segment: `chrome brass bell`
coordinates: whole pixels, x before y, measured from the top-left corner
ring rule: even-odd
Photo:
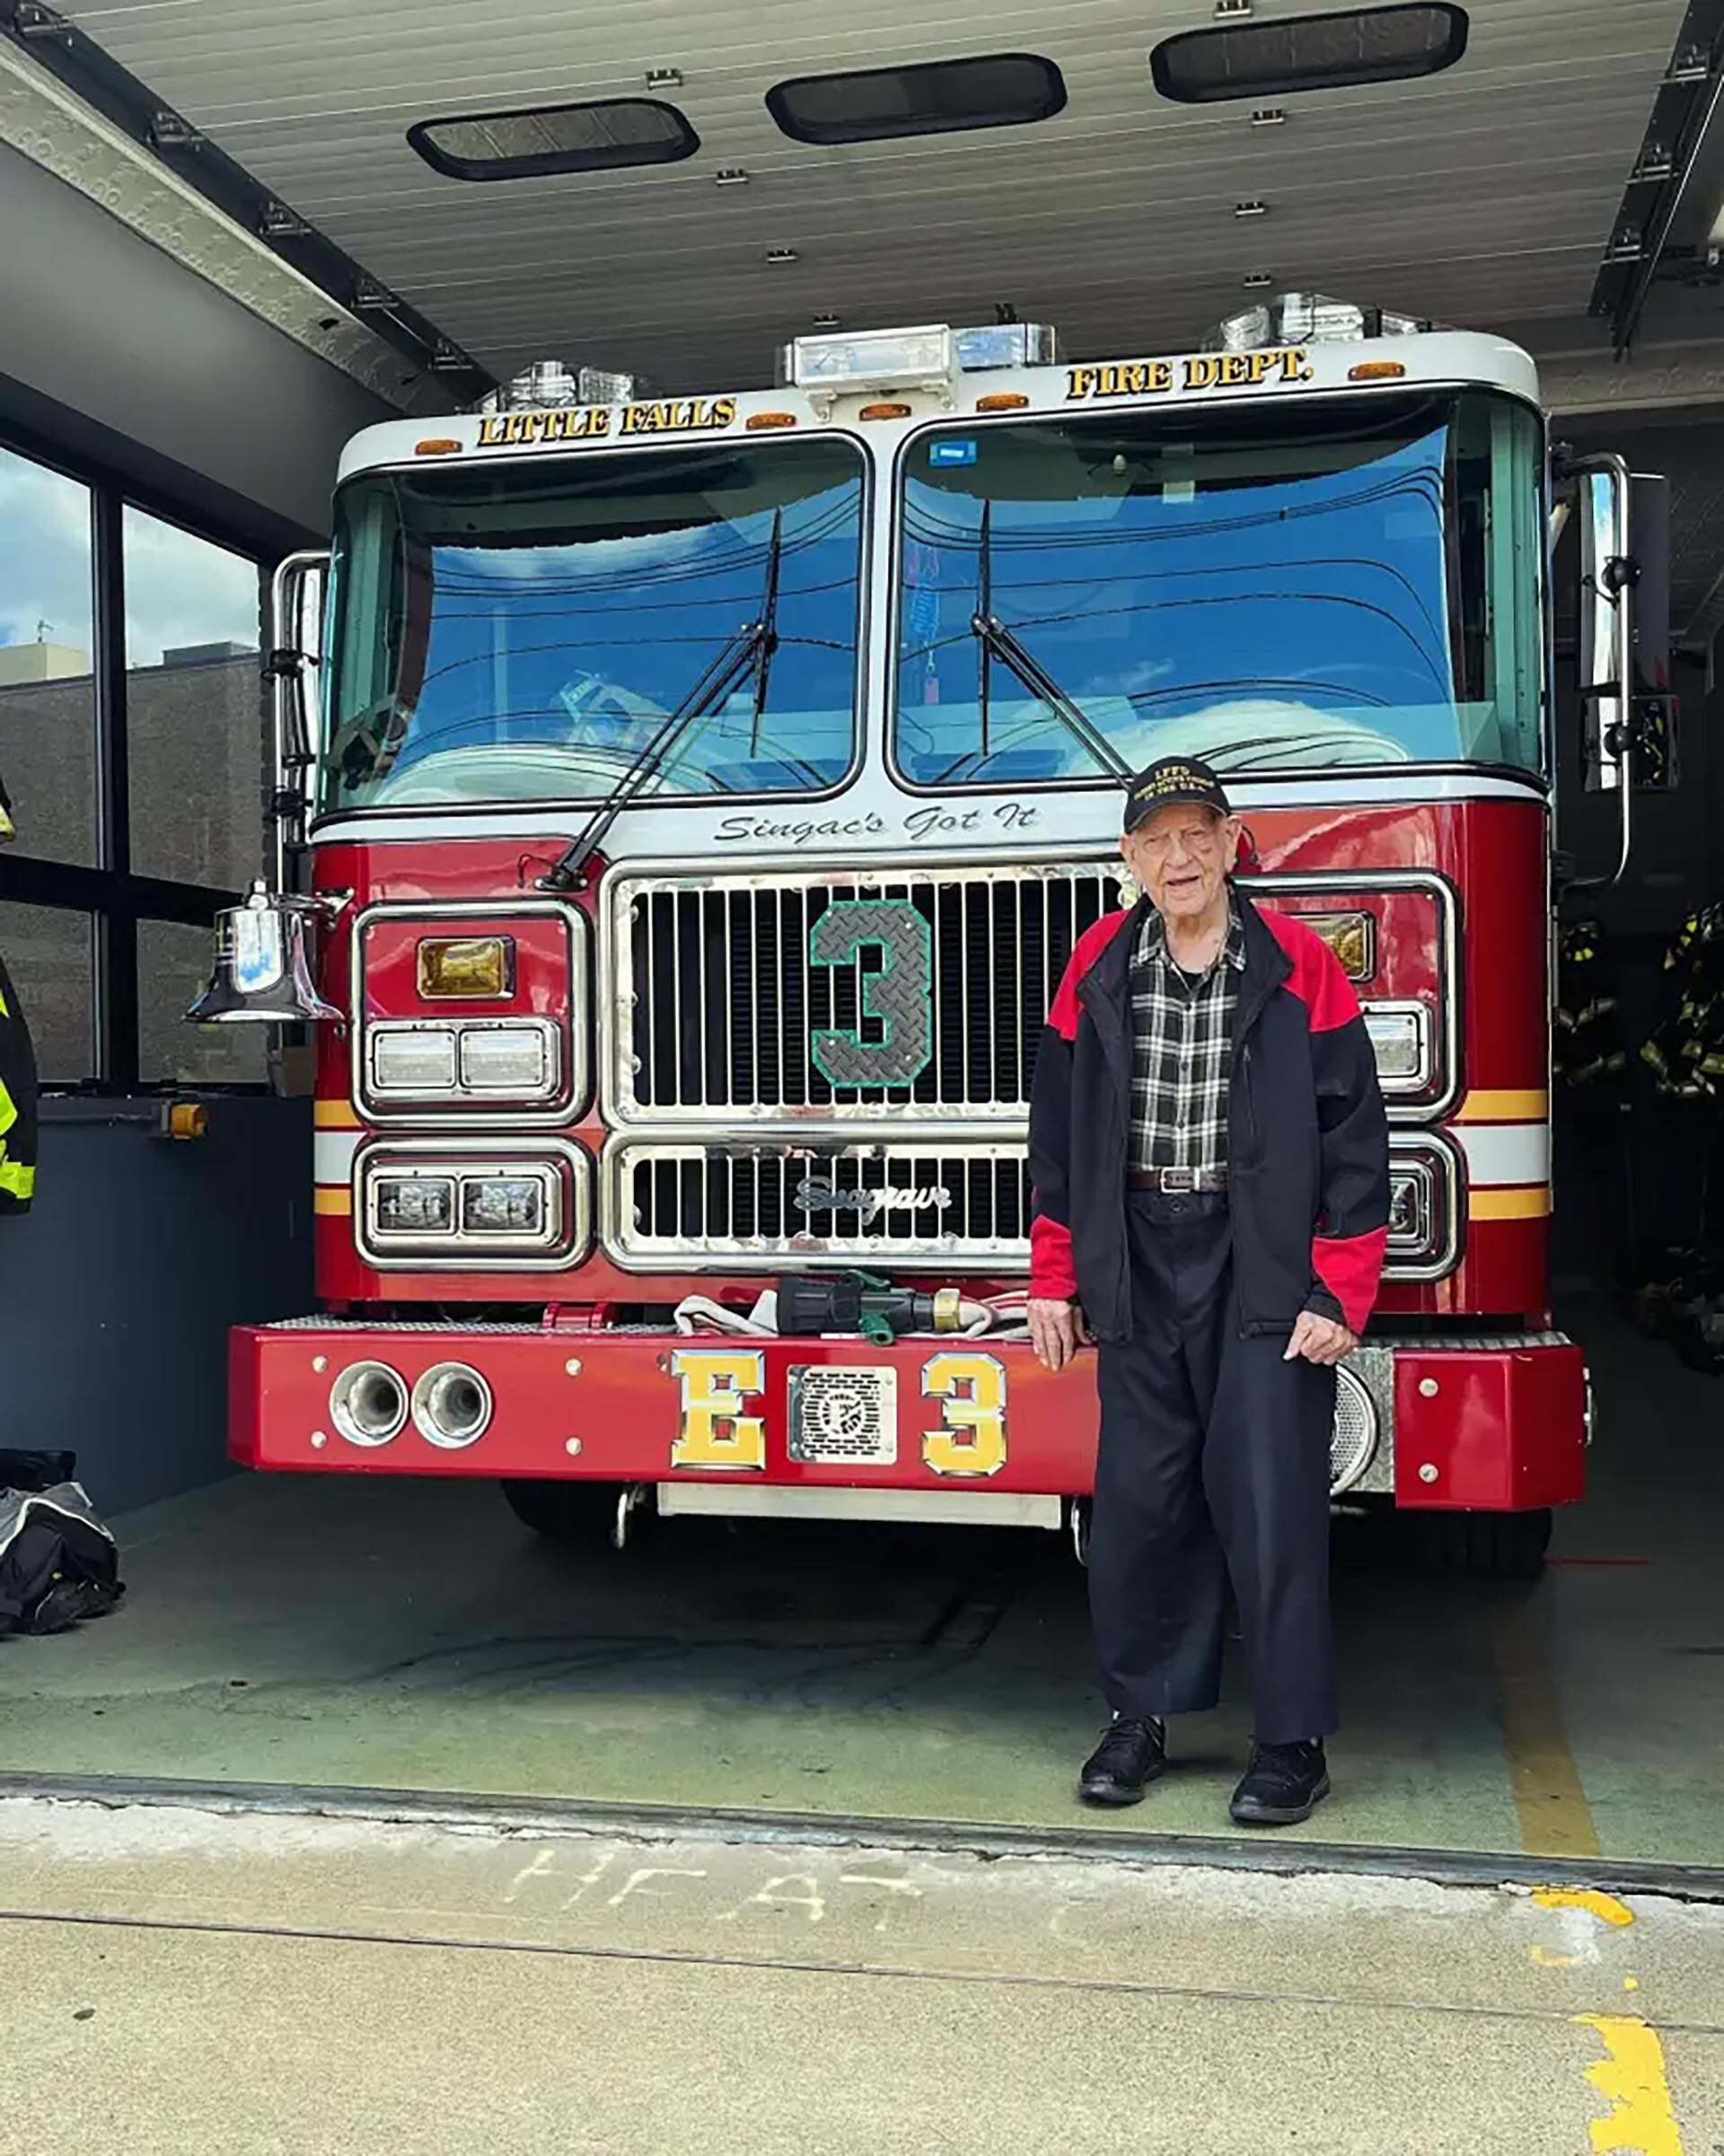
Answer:
[[[271,893],[261,880],[253,883],[243,904],[219,912],[216,921],[216,957],[210,983],[185,1015],[188,1023],[292,1023],[339,1018],[343,1014],[320,996],[312,979],[307,950],[307,922],[326,909],[319,899]]]

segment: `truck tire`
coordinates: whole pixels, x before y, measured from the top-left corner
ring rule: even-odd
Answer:
[[[1527,1580],[1540,1575],[1552,1529],[1552,1513],[1549,1508],[1518,1512],[1450,1512],[1421,1514],[1419,1524],[1425,1569],[1453,1577]]]
[[[499,1486],[506,1501],[521,1524],[550,1540],[577,1542],[608,1548],[621,1485],[582,1479],[514,1478],[502,1480]]]

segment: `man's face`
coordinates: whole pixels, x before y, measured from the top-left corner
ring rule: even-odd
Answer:
[[[1237,818],[1223,818],[1210,808],[1193,804],[1172,804],[1159,807],[1121,839],[1121,853],[1133,876],[1164,918],[1176,920],[1199,919],[1216,904],[1236,852],[1239,829]]]

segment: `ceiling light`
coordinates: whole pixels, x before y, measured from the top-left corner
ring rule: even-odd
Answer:
[[[1157,90],[1172,101],[1189,103],[1277,97],[1290,92],[1355,86],[1421,77],[1456,64],[1467,49],[1467,10],[1450,0],[1392,0],[1392,4],[1264,22],[1246,21],[1239,11],[1217,15],[1216,26],[1176,34],[1156,46],[1149,58]]]
[[[715,184],[721,187],[736,187],[748,184],[751,177],[746,169],[739,167],[722,167],[714,173]]]
[[[1254,128],[1271,128],[1285,124],[1287,117],[1285,110],[1280,107],[1259,107],[1251,113],[1249,124]]]
[[[814,325],[816,330],[828,331],[837,330],[840,325],[840,317],[836,312],[829,311],[816,312],[813,318]]]
[[[648,89],[665,89],[681,87],[684,81],[682,71],[674,66],[651,68],[646,70],[645,79]]]
[[[1248,290],[1257,290],[1267,289],[1272,285],[1273,279],[1270,273],[1263,272],[1247,273],[1242,279],[1242,288]]]
[[[1233,208],[1233,215],[1237,219],[1248,219],[1264,216],[1269,213],[1269,205],[1262,198],[1248,198],[1236,202]]]
[[[674,162],[692,156],[701,145],[694,129],[678,108],[656,99],[632,97],[561,105],[480,112],[418,122],[407,130],[408,144],[432,167],[447,177],[471,181],[495,181]]]
[[[799,258],[797,249],[787,247],[770,248],[765,252],[765,261],[770,266],[783,266],[795,263]]]
[[[798,78],[778,84],[766,95],[767,110],[781,131],[796,140],[824,146],[1042,121],[1064,110],[1068,92],[1060,69],[1050,60],[1033,54],[1012,52]]]

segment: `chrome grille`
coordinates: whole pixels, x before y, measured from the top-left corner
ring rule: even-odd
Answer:
[[[1078,936],[1123,899],[1115,870],[1092,861],[840,876],[814,870],[770,876],[640,875],[618,878],[608,919],[611,945],[606,976],[618,989],[607,1065],[611,1118],[617,1122],[871,1120],[893,1108],[929,1121],[1020,1122],[1025,1117],[1034,1049],[1051,998]],[[908,903],[927,925],[932,983],[930,1055],[918,1076],[902,1086],[837,1085],[816,1066],[815,1043],[823,1035],[869,1033],[864,984],[879,962],[872,951],[837,965],[810,961],[817,923],[831,906],[875,901]]]
[[[787,1260],[812,1269],[875,1261],[902,1268],[954,1268],[966,1262],[997,1272],[1018,1272],[1028,1265],[1029,1184],[1024,1146],[987,1141],[847,1145],[842,1140],[714,1143],[620,1138],[604,1155],[605,1241],[612,1256],[625,1265],[662,1270],[720,1256],[743,1269],[778,1270]]]

